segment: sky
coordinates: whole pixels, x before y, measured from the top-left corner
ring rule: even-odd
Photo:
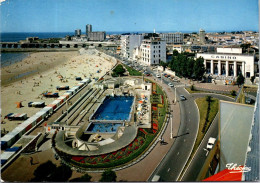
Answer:
[[[214,31],[232,31],[249,30],[258,31],[258,0],[0,0],[1,23],[1,32],[74,32],[75,29],[81,29],[84,34],[86,29],[86,24],[92,24],[92,31],[123,32],[133,32],[144,31],[153,32],[154,28],[156,31],[179,31],[183,32],[188,31],[194,31],[198,32],[201,27],[207,32]]]

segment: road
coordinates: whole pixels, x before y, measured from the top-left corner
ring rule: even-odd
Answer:
[[[190,163],[189,167],[188,167],[183,176],[181,179],[181,181],[202,181],[200,180],[196,180],[205,161],[207,157],[207,152],[205,149],[207,145],[208,139],[211,137],[217,138],[218,134],[218,116],[216,116],[216,117],[212,123],[206,134],[201,143],[194,157]],[[233,101],[234,103],[234,99],[231,98],[226,96],[215,94],[210,94],[211,96],[220,100]],[[202,93],[204,94],[197,93],[199,94],[193,94],[194,98],[198,98],[203,97],[209,95],[207,94]]]
[[[167,84],[170,82],[173,83],[176,88],[176,96],[183,95],[188,99],[184,101],[177,100],[180,104],[181,118],[181,125],[175,142],[161,163],[156,169],[152,175],[149,179],[151,182],[151,180],[155,174],[161,176],[160,181],[177,181],[192,151],[196,138],[199,126],[199,112],[194,100],[197,98],[204,97],[210,95],[220,100],[224,100],[233,101],[234,99],[226,96],[215,94],[209,93],[211,94],[202,93],[204,94],[190,94],[183,88],[184,86],[180,83],[173,82],[166,78],[162,76],[162,80]],[[214,121],[213,125],[211,129],[207,134],[208,135],[205,139],[201,147],[198,152],[198,160],[194,160],[189,168],[186,172],[185,177],[181,180],[186,181],[195,181],[197,177],[196,177],[200,171],[206,158],[205,153],[207,152],[203,150],[207,141],[210,136],[217,137],[217,122]],[[156,77],[156,73],[147,68],[147,70],[152,73],[152,75]]]
[[[180,101],[178,96],[177,99],[180,105],[181,117],[181,124],[178,133],[179,134],[173,138],[177,138],[176,139],[173,145],[169,151],[160,164],[153,173],[148,180],[150,182],[155,174],[161,177],[160,181],[176,181],[181,173],[189,157],[196,139],[198,129],[199,119],[199,114],[196,105],[192,96],[182,87],[177,87],[183,85],[180,83],[172,82],[176,88],[176,96],[183,95],[188,99],[184,101]],[[163,76],[163,81],[167,84],[171,81]],[[153,77],[157,74],[148,69],[148,71],[152,73]],[[171,86],[171,88],[174,93],[174,88]]]

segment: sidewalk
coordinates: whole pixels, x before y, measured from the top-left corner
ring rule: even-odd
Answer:
[[[185,79],[183,78],[179,80],[181,81],[180,82],[185,84],[192,85],[192,84],[197,88],[205,89],[210,90],[212,90],[218,92],[231,92],[233,90],[238,91],[239,89],[240,88],[236,85],[226,85],[222,83],[219,80],[216,84],[212,83],[200,83],[196,81],[193,81],[189,79]]]

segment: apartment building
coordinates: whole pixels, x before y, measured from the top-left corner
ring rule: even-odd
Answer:
[[[149,39],[144,39],[141,44],[140,49],[139,55],[140,57],[139,61],[146,65],[157,65],[161,62],[166,62],[166,41],[161,38],[157,37],[152,37]]]
[[[143,39],[144,39],[144,36],[142,35],[122,35],[121,38],[121,53],[123,57],[134,59],[134,50],[140,47],[141,44]]]

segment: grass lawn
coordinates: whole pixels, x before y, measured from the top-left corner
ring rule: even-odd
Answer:
[[[190,88],[186,88],[186,90],[190,93],[215,93],[213,92],[207,91],[197,90],[193,90],[193,92]],[[237,97],[230,94],[223,94],[221,95],[225,95],[229,97],[235,98]]]
[[[124,66],[128,71],[131,76],[142,76],[142,73],[126,65],[124,65]]]
[[[198,146],[205,134],[202,131],[203,128],[205,124],[207,110],[208,104],[205,97],[203,98],[199,98],[195,100],[197,104],[199,109],[200,117],[199,130],[195,145],[196,148]],[[215,117],[218,111],[219,104],[219,100],[215,98],[212,98],[211,104],[210,106],[209,119],[209,123],[207,124],[205,132],[208,128]],[[196,145],[197,143],[197,146]]]

